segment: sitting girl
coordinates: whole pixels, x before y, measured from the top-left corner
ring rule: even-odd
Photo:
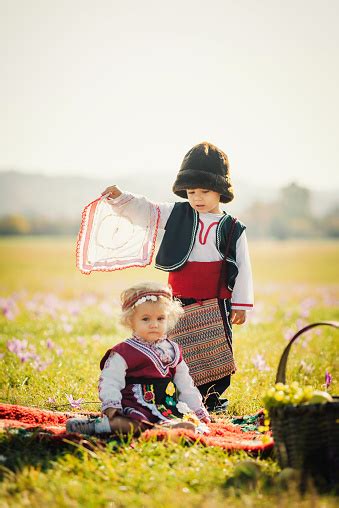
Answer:
[[[136,285],[126,290],[121,294],[122,308],[122,323],[132,330],[132,336],[108,350],[102,359],[100,365],[102,371],[99,382],[99,396],[102,402],[103,417],[99,418],[78,418],[68,419],[66,427],[68,432],[77,432],[87,434],[111,433],[136,434],[156,424],[161,424],[166,426],[196,430],[200,422],[208,423],[210,421],[208,413],[203,404],[200,392],[194,385],[186,363],[182,358],[181,348],[166,337],[166,332],[175,325],[183,311],[179,302],[173,300],[171,286],[152,282]]]

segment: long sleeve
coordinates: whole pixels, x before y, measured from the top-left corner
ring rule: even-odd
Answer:
[[[129,218],[132,222],[141,226],[146,227],[149,220],[149,211],[150,207],[158,208],[160,215],[158,227],[163,230],[175,204],[173,203],[155,203],[142,196],[126,192],[123,192],[120,196],[114,199],[111,198],[107,198],[107,202],[117,209],[121,210],[121,214],[125,217]],[[123,206],[128,204],[128,206]]]
[[[244,231],[237,241],[236,248],[236,261],[238,266],[239,272],[236,279],[232,295],[232,309],[239,310],[250,310],[253,306],[254,301],[253,292],[253,286],[251,265],[246,234]]]
[[[102,411],[103,411],[110,407],[115,408],[121,408],[121,400],[122,398],[121,391],[125,386],[125,374],[128,366],[122,356],[117,353],[111,353],[106,362],[99,379],[99,397],[102,402]]]
[[[174,377],[174,381],[179,391],[179,401],[186,403],[189,408],[196,413],[198,419],[209,418],[208,412],[204,406],[202,401],[202,397],[199,391],[195,386],[193,380],[190,375],[188,367],[185,361],[183,360],[176,366],[176,372]]]

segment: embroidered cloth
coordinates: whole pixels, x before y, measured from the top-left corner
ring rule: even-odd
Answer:
[[[225,328],[224,322],[218,299],[214,298],[191,304],[184,307],[185,312],[176,325],[169,333],[169,338],[178,343],[182,348],[184,358],[189,368],[190,373],[194,381],[197,386],[220,379],[225,376],[232,374],[236,371],[236,366],[234,360],[231,339],[228,332]],[[223,308],[224,317],[227,320],[226,310]]]
[[[160,215],[159,206],[142,199],[136,200],[130,195],[126,195],[116,203],[110,201],[104,196],[86,206],[82,214],[82,219],[77,241],[77,266],[83,273],[88,274],[92,271],[111,271],[133,267],[144,267],[151,263],[154,251]],[[135,219],[138,215],[136,207],[142,207],[141,220]]]

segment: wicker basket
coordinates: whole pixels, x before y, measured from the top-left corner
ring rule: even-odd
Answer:
[[[335,401],[323,404],[311,404],[289,405],[271,408],[269,412],[278,460],[281,467],[291,467],[302,471],[304,478],[309,476],[316,480],[320,479],[322,483],[333,485],[339,483],[339,397],[333,397]],[[277,373],[276,382],[285,383],[286,363],[291,346],[300,335],[314,327],[324,325],[339,328],[339,323],[333,322],[316,322],[305,327],[295,334],[284,351],[280,360]]]

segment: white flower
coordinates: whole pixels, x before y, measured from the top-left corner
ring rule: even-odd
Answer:
[[[135,302],[134,307],[135,307],[146,302],[147,301],[154,301],[154,302],[158,300],[157,296],[155,295],[147,295],[143,297],[142,297]]]
[[[185,414],[190,413],[191,411],[186,403],[179,401],[176,406],[177,409],[180,413]]]
[[[196,431],[200,434],[206,434],[210,433],[210,430],[206,424],[202,422],[200,422],[196,429]]]
[[[146,302],[146,297],[143,297],[138,300],[136,302],[134,305],[135,307]]]

